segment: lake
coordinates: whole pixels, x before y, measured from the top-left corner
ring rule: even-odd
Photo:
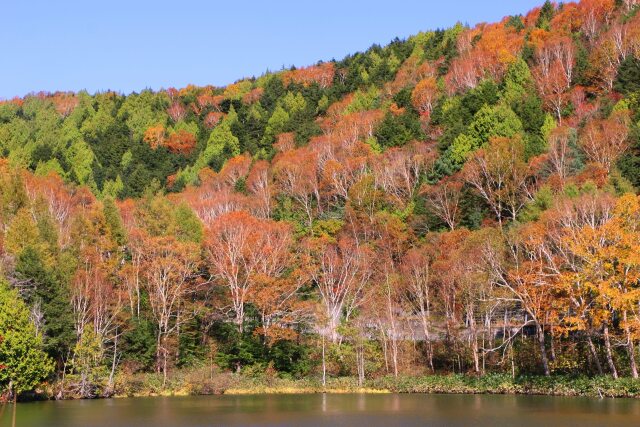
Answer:
[[[17,406],[16,427],[154,427],[177,426],[189,427],[220,426],[367,426],[520,426],[548,427],[555,426],[627,426],[640,425],[640,400],[498,395],[352,394],[264,395],[133,398],[22,403]],[[0,409],[0,426],[11,426],[11,405]]]

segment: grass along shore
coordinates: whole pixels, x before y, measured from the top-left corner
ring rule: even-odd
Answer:
[[[299,379],[284,378],[266,373],[253,374],[213,373],[206,369],[192,369],[173,372],[163,388],[161,375],[151,373],[128,375],[117,375],[111,389],[107,392],[98,385],[95,397],[119,397],[210,395],[222,394],[290,394],[329,393],[429,393],[452,394],[506,394],[640,398],[640,381],[629,378],[614,379],[608,376],[591,377],[554,375],[550,377],[538,376],[518,376],[514,378],[507,374],[489,374],[482,376],[458,374],[441,374],[417,376],[386,376],[368,380],[360,387],[356,377],[328,378],[325,387],[319,378],[312,377]],[[78,397],[71,388],[64,388],[62,384],[56,383],[45,387],[37,397],[45,399],[59,397],[73,399]]]

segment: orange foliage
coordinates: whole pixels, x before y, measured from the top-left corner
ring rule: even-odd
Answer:
[[[276,143],[273,144],[274,149],[280,152],[291,150],[295,148],[295,134],[292,132],[287,132],[285,133],[281,133],[276,136]]]
[[[260,87],[253,89],[247,93],[242,97],[242,102],[245,104],[252,104],[260,100],[264,92],[264,89]]]
[[[205,118],[204,121],[205,126],[209,129],[211,129],[214,127],[224,118],[225,114],[220,112],[213,111],[208,113]]]
[[[64,118],[70,115],[77,106],[79,102],[78,98],[74,94],[70,93],[65,93],[57,92],[52,98],[56,111]]]
[[[389,111],[392,115],[397,116],[399,116],[405,113],[406,110],[403,106],[402,108],[400,107],[394,102],[389,107]]]
[[[321,128],[331,141],[342,145],[349,146],[359,140],[363,140],[372,136],[376,125],[384,117],[384,113],[380,110],[371,110],[356,112],[344,115],[337,115],[332,118],[336,121],[323,120],[320,124]]]
[[[218,175],[230,188],[234,188],[236,184],[240,179],[244,179],[247,175],[252,162],[251,158],[247,153],[242,155],[236,156],[230,159],[226,162]]]
[[[495,80],[501,79],[509,64],[514,61],[524,42],[523,35],[517,33],[513,28],[505,26],[502,22],[494,24],[480,24],[473,29],[463,32],[458,39],[458,49],[461,55],[453,60],[449,71],[445,77],[446,85],[449,93],[453,93],[474,88],[483,77],[489,76]],[[478,39],[474,46],[472,41]]]
[[[183,129],[176,132],[172,133],[166,141],[164,145],[173,153],[184,154],[189,154],[195,147],[197,142],[195,136],[191,133]]]
[[[263,218],[269,218],[271,215],[272,178],[268,162],[264,160],[260,160],[254,164],[250,171],[246,181],[247,189],[256,199],[255,207],[254,209],[257,216]]]
[[[269,288],[263,289],[263,294],[257,293],[255,288],[256,278],[266,281],[280,278],[291,263],[290,257],[291,229],[286,223],[258,219],[245,212],[232,212],[218,217],[206,231],[205,249],[216,280],[228,290],[235,316],[235,321],[241,333],[243,329],[245,304],[254,298],[264,311],[263,315],[273,314],[263,297],[269,297]]]
[[[373,174],[376,186],[382,189],[395,204],[402,207],[407,200],[411,200],[415,193],[420,177],[433,166],[438,155],[432,145],[422,142],[413,142],[401,148],[395,147],[387,150],[372,163]]]
[[[445,77],[445,83],[449,94],[452,94],[466,90],[475,88],[479,82],[481,77],[480,73],[472,57],[467,52],[452,61],[449,71]]]
[[[332,83],[335,72],[335,67],[332,62],[328,62],[319,65],[300,68],[295,70],[287,71],[282,74],[282,79],[286,87],[292,83],[301,84],[306,87],[316,82],[323,89],[328,88]]]
[[[579,5],[583,19],[582,24],[582,29],[585,35],[590,42],[595,42],[600,31],[604,25],[608,25],[615,7],[615,0],[582,0]]]
[[[462,197],[462,188],[464,183],[460,176],[455,175],[444,178],[434,185],[429,185],[424,187],[421,192],[425,197],[428,205],[433,213],[453,231],[460,221],[461,208],[460,204]]]
[[[429,117],[433,108],[438,92],[437,82],[433,76],[422,80],[417,84],[412,93],[412,104],[420,114]]]
[[[294,200],[301,206],[306,214],[309,226],[313,221],[313,198],[319,199],[319,175],[317,165],[317,154],[307,149],[299,149],[282,152],[274,159],[272,168],[276,183],[280,191]]]
[[[159,124],[158,125],[150,127],[145,132],[143,137],[143,141],[150,145],[151,148],[156,149],[160,146],[164,145],[166,138],[166,131],[163,125]]]
[[[195,136],[186,130],[182,129],[172,133],[167,137],[165,128],[161,125],[156,125],[147,129],[144,134],[143,139],[151,148],[156,149],[161,146],[166,147],[173,153],[184,154],[190,153],[195,147],[197,142]]]
[[[583,18],[580,12],[580,8],[577,3],[570,2],[572,3],[565,3],[563,7],[556,12],[550,23],[551,30],[556,33],[570,35],[570,34],[579,30],[583,22]]]
[[[602,120],[593,120],[589,121],[581,133],[579,139],[579,143],[590,161],[599,164],[608,172],[612,166],[619,157],[628,147],[629,121],[629,111],[617,111],[612,114],[610,118]]]

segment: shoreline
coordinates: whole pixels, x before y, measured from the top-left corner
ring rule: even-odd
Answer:
[[[168,397],[208,395],[228,395],[331,394],[487,394],[614,398],[640,398],[640,379],[624,378],[615,379],[604,376],[593,377],[569,376],[522,376],[514,378],[505,374],[488,374],[484,376],[476,376],[460,374],[442,374],[418,376],[381,377],[365,381],[364,386],[359,386],[355,377],[341,377],[328,379],[327,384],[323,387],[320,380],[315,378],[306,378],[302,379],[251,377],[228,373],[220,373],[200,381],[188,375],[178,375],[169,379],[165,388],[155,381],[159,379],[153,374],[140,374],[135,379],[119,377],[112,392],[100,394],[90,397],[83,397],[65,392],[62,400],[88,399],[97,398]],[[60,385],[53,384],[33,396],[24,396],[20,401],[53,400]]]

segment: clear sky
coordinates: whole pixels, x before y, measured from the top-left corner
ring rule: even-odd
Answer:
[[[157,0],[3,0],[0,9],[0,38],[3,42],[0,52],[0,98],[9,98],[35,91],[76,90],[86,89],[90,92],[110,89],[126,93],[147,88],[183,87],[190,83],[198,85],[225,85],[245,76],[260,75],[267,69],[274,70],[291,65],[302,66],[364,50],[374,43],[386,44],[396,36],[403,38],[424,30],[449,27],[458,21],[471,24],[495,21],[506,15],[524,13],[544,1],[540,0],[318,0],[314,1],[274,0],[251,1]]]

